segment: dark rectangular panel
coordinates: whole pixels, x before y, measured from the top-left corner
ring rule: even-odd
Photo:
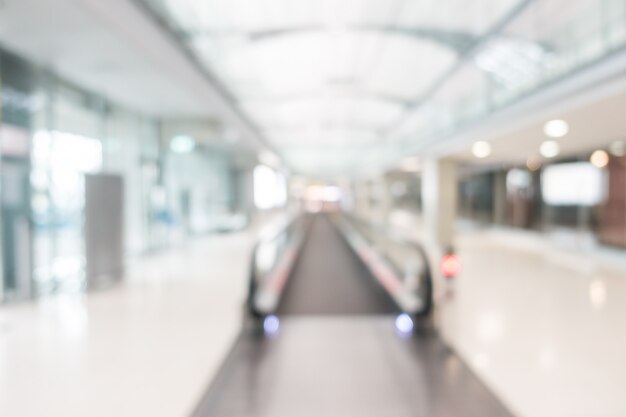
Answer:
[[[124,264],[123,233],[124,206],[123,181],[120,175],[99,174],[97,175],[86,175],[85,180],[85,239],[86,269],[88,285],[92,286],[104,277],[117,276],[122,273]]]

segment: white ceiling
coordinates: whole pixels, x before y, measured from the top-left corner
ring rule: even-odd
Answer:
[[[0,45],[47,69],[51,69],[62,77],[87,89],[101,94],[118,104],[144,114],[169,119],[221,120],[226,129],[236,129],[247,144],[256,148],[264,148],[263,140],[203,71],[188,57],[178,43],[139,7],[130,0],[3,0],[0,4]]]
[[[68,0],[5,0],[0,11],[0,41],[8,48],[45,67],[53,69],[63,76],[87,88],[103,94],[122,104],[153,115],[187,114],[203,115],[212,110],[195,95],[181,87],[181,81],[171,76],[167,68],[159,67],[148,54],[142,52],[137,44],[128,41],[126,34],[115,30],[85,2]]]
[[[260,147],[268,144],[296,171],[321,177],[370,172],[415,151],[416,142],[426,151],[453,153],[460,158],[468,158],[471,140],[493,139],[494,153],[486,162],[525,158],[543,139],[540,128],[546,113],[571,120],[572,132],[563,148],[566,153],[590,146],[591,138],[598,142],[619,136],[621,118],[612,111],[622,101],[599,103],[585,113],[576,113],[583,106],[546,112],[514,128],[485,130],[468,134],[461,131],[462,141],[438,135],[454,124],[458,107],[472,115],[476,110],[485,111],[484,93],[491,82],[499,85],[503,94],[515,94],[535,82],[537,74],[553,70],[571,55],[568,25],[575,24],[576,36],[589,39],[601,29],[587,11],[599,9],[595,0],[578,0],[575,7],[566,0],[418,0],[195,0],[5,0],[0,7],[0,43],[84,87],[102,93],[117,102],[147,114],[192,121],[188,130],[194,131],[196,121],[218,117]],[[491,33],[509,13],[524,10],[523,19],[515,19],[495,33]],[[470,55],[464,55],[484,34],[494,35]],[[162,28],[143,5],[147,6],[168,24]],[[201,64],[197,67],[187,51]],[[438,139],[432,144],[422,138]]]
[[[297,171],[316,175],[352,173],[363,166],[363,161],[375,161],[390,148],[385,137],[408,113],[414,103],[424,96],[441,77],[455,66],[460,56],[478,39],[487,33],[512,9],[519,4],[519,0],[431,0],[425,1],[389,0],[269,0],[261,2],[250,0],[143,0],[164,19],[206,68],[217,76],[233,94],[239,106],[252,120],[267,139]]]
[[[463,150],[451,154],[456,158],[476,164],[515,164],[524,165],[529,158],[537,160],[545,160],[539,153],[540,145],[547,140],[556,140],[560,147],[561,151],[558,157],[584,156],[598,149],[605,149],[614,141],[621,141],[626,140],[626,121],[624,117],[626,106],[626,91],[622,90],[611,96],[587,103],[579,107],[562,111],[546,112],[544,116],[524,125],[504,133],[489,135],[482,135],[481,139],[486,139],[491,143],[492,153],[488,158],[478,160],[471,154],[471,144],[464,145]],[[544,124],[552,119],[564,119],[569,125],[570,131],[565,137],[556,139],[547,138],[543,131]]]

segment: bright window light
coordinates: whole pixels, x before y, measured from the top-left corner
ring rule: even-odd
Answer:
[[[182,154],[191,152],[195,149],[196,141],[192,137],[184,135],[178,135],[173,138],[170,143],[170,148],[173,152]]]
[[[102,165],[102,145],[100,141],[96,139],[58,131],[49,132],[45,131],[39,131],[35,133],[33,140],[33,158],[36,165],[43,166],[48,165],[53,169],[60,171],[73,171],[83,173],[94,173],[100,170]]]
[[[266,165],[258,165],[254,170],[253,176],[254,186],[254,201],[257,208],[263,210],[284,206],[287,201],[287,186],[285,177]]]
[[[324,202],[333,203],[337,203],[341,201],[344,195],[343,191],[340,187],[334,186],[327,186],[316,185],[312,186],[309,186],[306,191],[306,199],[312,201]]]
[[[280,173],[276,173],[275,184],[276,182],[275,201],[275,207],[282,207],[286,205],[288,197],[287,194],[287,181],[284,175]]]
[[[593,206],[598,204],[603,200],[605,193],[605,183],[602,170],[587,162],[575,162],[577,163],[558,164],[545,167],[542,173],[541,184],[543,199],[547,204],[557,206]]]
[[[83,203],[83,176],[87,173],[98,173],[102,166],[102,143],[96,139],[59,131],[39,131],[34,134],[32,155],[34,168],[31,180],[34,187],[48,190],[52,203],[61,211],[65,210],[69,211],[80,209]],[[39,210],[46,207],[40,202],[34,202],[34,209]]]
[[[569,126],[567,122],[563,120],[558,119],[556,120],[552,120],[548,122],[544,125],[544,134],[549,137],[554,138],[558,138],[566,136],[569,132]]]

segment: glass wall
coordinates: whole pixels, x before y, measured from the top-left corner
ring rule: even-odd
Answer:
[[[0,283],[0,298],[5,299],[17,299],[29,297],[32,292],[31,267],[31,244],[32,238],[31,227],[30,184],[30,135],[32,123],[32,114],[38,105],[34,97],[34,73],[26,62],[15,56],[0,52],[1,107],[0,118],[0,219],[2,234],[1,246],[2,276]]]
[[[178,148],[171,138],[165,158],[166,174],[164,180],[169,210],[170,236],[174,241],[183,239],[187,236],[202,234],[209,232],[237,229],[243,226],[245,220],[237,205],[237,189],[238,183],[232,153],[228,150],[215,145],[197,143],[195,138],[191,148]]]
[[[2,238],[2,279],[0,287],[0,301],[24,299],[44,293],[83,290],[87,284],[85,251],[85,174],[107,174],[120,175],[123,183],[124,249],[127,256],[134,256],[169,244],[173,235],[185,236],[244,226],[245,222],[237,213],[239,182],[232,151],[218,146],[198,145],[189,153],[180,153],[170,149],[169,137],[163,137],[161,121],[118,106],[14,55],[0,51],[0,70],[2,105],[0,124],[0,191]]]
[[[484,223],[489,223],[494,221],[494,180],[495,176],[493,172],[475,173],[467,176],[461,179],[459,187],[459,213],[461,217]]]
[[[123,246],[126,257],[134,256],[204,233],[238,230],[245,226],[253,209],[252,169],[256,163],[256,150],[242,145],[235,140],[221,137],[229,130],[214,120],[189,121],[174,119],[165,121],[130,110],[59,77],[47,69],[38,67],[17,56],[0,50],[1,109],[0,126],[0,226],[2,231],[0,302],[30,298],[42,294],[64,291],[81,291],[97,277],[87,277],[87,243],[85,237],[86,175],[103,174],[120,176],[123,184]],[[193,138],[181,136],[187,127],[210,126]]]
[[[124,177],[124,184],[125,206],[124,211],[126,228],[125,233],[126,249],[131,254],[137,254],[163,246],[163,236],[158,234],[155,230],[155,213],[158,209],[158,199],[153,197],[161,191],[161,154],[159,126],[158,122],[132,113],[119,108],[110,108],[106,117],[103,135],[105,139],[103,145],[103,167],[106,172],[118,174]]]
[[[39,74],[37,81],[39,105],[33,115],[32,144],[32,170],[31,174],[32,194],[31,201],[33,212],[33,272],[36,292],[41,293],[81,289],[85,284],[85,252],[83,234],[85,194],[84,175],[101,172],[103,159],[102,142],[102,120],[105,113],[105,104],[103,100],[88,95],[59,81],[47,74]]]

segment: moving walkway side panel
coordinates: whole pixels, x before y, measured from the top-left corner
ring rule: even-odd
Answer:
[[[348,219],[347,215],[334,216],[333,221],[351,247],[403,312],[414,316],[425,317],[431,313],[433,298],[433,291],[432,272],[429,260],[425,250],[415,243],[406,241],[391,235],[388,231],[373,227],[353,219]],[[388,249],[384,248],[386,242],[392,241],[397,251],[401,248],[404,253],[410,253],[402,262],[392,261],[392,257],[394,248]],[[363,228],[370,229],[367,234],[363,232]]]
[[[305,215],[293,215],[275,226],[267,233],[260,237],[254,248],[250,268],[248,299],[248,309],[253,316],[261,317],[275,312],[280,300],[286,283],[303,244],[311,219]]]

